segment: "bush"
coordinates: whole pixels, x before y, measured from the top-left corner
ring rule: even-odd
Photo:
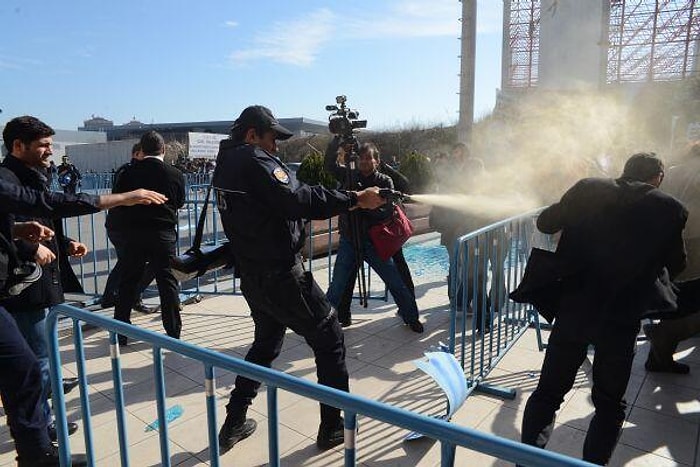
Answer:
[[[299,169],[297,173],[297,179],[300,181],[309,185],[321,185],[327,188],[333,189],[337,186],[337,182],[334,176],[324,169],[324,155],[317,153],[313,153],[307,155],[302,161]]]
[[[430,161],[426,156],[413,152],[404,157],[398,170],[409,179],[413,193],[426,193],[431,191],[433,184],[433,173]]]

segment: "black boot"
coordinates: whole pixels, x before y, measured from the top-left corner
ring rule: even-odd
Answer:
[[[220,454],[224,454],[232,448],[240,441],[252,435],[255,431],[257,427],[256,421],[252,419],[246,419],[244,414],[243,416],[238,415],[228,414],[225,421],[219,432],[219,446]]]

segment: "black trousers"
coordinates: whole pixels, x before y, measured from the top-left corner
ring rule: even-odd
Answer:
[[[564,396],[573,386],[577,372],[586,357],[589,344],[594,346],[592,401],[595,407],[595,414],[589,425],[583,449],[583,459],[593,463],[604,465],[608,462],[615,446],[625,417],[626,404],[624,397],[630,375],[639,329],[639,322],[627,325],[608,322],[601,323],[596,330],[588,332],[556,321],[550,336],[538,385],[526,404],[522,427],[522,443],[545,448],[554,426],[555,414],[563,401]]]
[[[312,274],[304,271],[300,262],[290,269],[258,273],[248,272],[241,266],[241,289],[250,309],[255,325],[254,341],[245,358],[245,360],[268,368],[280,353],[286,329],[290,328],[305,339],[314,352],[317,369],[318,383],[344,391],[349,391],[348,374],[345,361],[346,351],[341,327],[323,292],[314,280]],[[261,383],[238,375],[227,406],[227,413],[243,417],[256,394]],[[334,427],[340,420],[340,410],[321,403],[321,424]]]
[[[356,285],[357,275],[352,275],[347,285],[342,296],[337,310],[339,320],[342,321],[351,317],[350,309],[355,286]],[[415,286],[413,282],[410,270],[403,254],[403,249],[399,249],[397,253],[392,258],[402,280],[409,290],[415,299]]]
[[[107,231],[109,239],[114,246],[116,252],[117,260],[114,266],[108,276],[103,295],[104,299],[116,301],[119,291],[119,286],[122,276],[123,264],[119,258],[124,256],[125,238],[125,234],[121,231],[109,229]],[[137,285],[138,298],[156,277],[149,264],[146,264],[143,275]]]
[[[135,230],[126,232],[123,253],[119,260],[123,263],[122,277],[119,286],[119,295],[115,309],[114,318],[121,321],[129,323],[132,309],[138,298],[138,282],[143,277],[145,267],[148,262],[155,276],[160,298],[162,319],[165,331],[170,337],[179,338],[182,326],[180,317],[179,284],[170,267],[170,258],[175,255],[177,236],[175,229],[169,230]]]
[[[36,457],[39,453],[49,451],[50,442],[46,428],[48,423],[44,413],[43,402],[42,377],[38,360],[27,344],[12,317],[4,308],[0,307],[0,393],[11,434],[15,442],[16,450],[19,457],[30,458]]]

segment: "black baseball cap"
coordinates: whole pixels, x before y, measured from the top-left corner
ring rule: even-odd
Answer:
[[[291,137],[293,133],[279,123],[268,108],[260,105],[250,106],[243,110],[239,117],[234,122],[231,130],[254,128],[260,128],[271,129],[276,132],[276,139],[281,140],[285,140]]]

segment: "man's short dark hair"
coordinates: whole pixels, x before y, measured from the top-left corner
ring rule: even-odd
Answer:
[[[622,177],[628,179],[636,181],[646,182],[664,171],[664,163],[652,152],[647,153],[638,153],[633,155],[626,161],[623,172]]]
[[[158,132],[154,131],[149,131],[142,135],[140,141],[141,149],[146,156],[157,156],[163,154],[165,150],[165,143],[163,138]]]
[[[31,116],[21,116],[13,119],[7,123],[3,131],[3,138],[4,144],[10,154],[15,140],[20,140],[23,144],[28,145],[32,142],[41,138],[53,136],[55,132],[51,127],[35,117]]]
[[[139,143],[135,143],[132,147],[131,153],[132,157],[140,151],[142,150],[140,141]]]
[[[370,142],[364,142],[360,147],[357,154],[362,154],[366,152],[370,153],[373,159],[379,162],[380,160],[380,152],[378,148],[374,143]]]

